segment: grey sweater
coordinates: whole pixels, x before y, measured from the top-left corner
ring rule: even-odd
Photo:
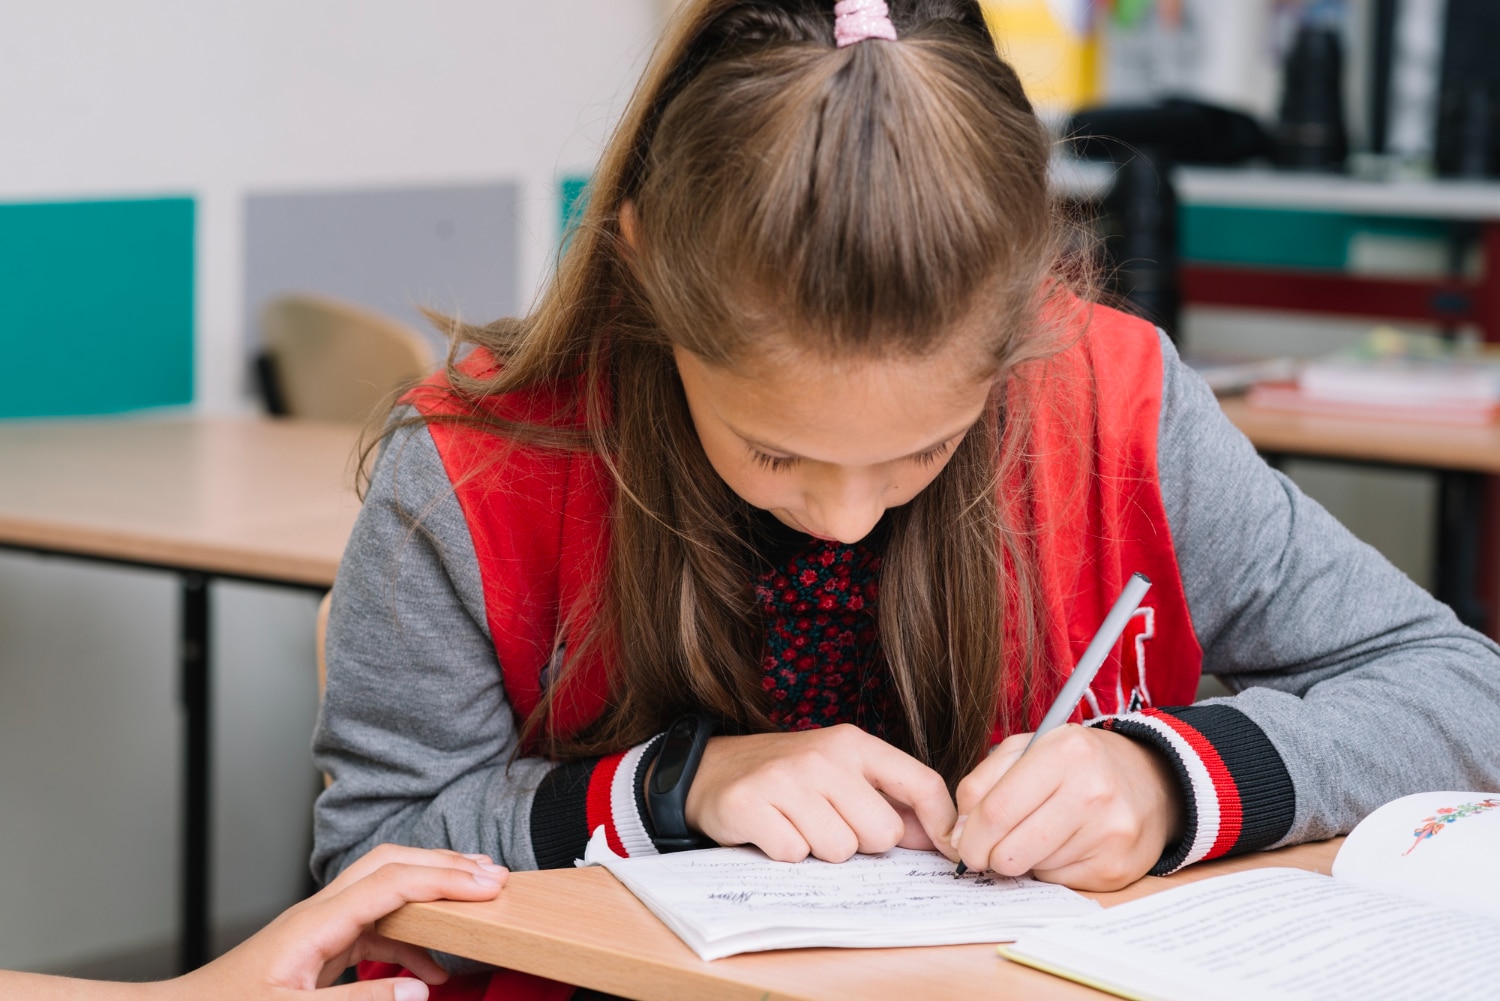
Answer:
[[[1227,795],[1242,809],[1244,830],[1231,847],[1238,852],[1344,833],[1376,806],[1405,793],[1442,788],[1500,789],[1500,647],[1470,629],[1265,463],[1223,415],[1210,392],[1161,336],[1164,378],[1158,445],[1159,482],[1205,672],[1219,676],[1235,694],[1167,714],[1133,714],[1105,724],[1163,749],[1176,766],[1190,817],[1188,836],[1152,871],[1165,872],[1206,856],[1218,837]],[[317,802],[313,871],[324,882],[377,843],[392,842],[486,853],[516,870],[567,863],[588,833],[577,825],[593,762],[565,764],[515,755],[519,738],[488,630],[480,574],[468,527],[430,435],[419,427],[394,434],[383,451],[335,584],[327,642],[328,686],[314,742],[315,761],[333,781]],[[651,851],[635,795],[646,757],[638,751],[615,770],[613,803],[621,833],[636,832],[631,851]],[[1202,739],[1227,763],[1235,789],[1215,789],[1185,732]]]

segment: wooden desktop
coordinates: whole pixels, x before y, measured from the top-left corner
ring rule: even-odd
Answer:
[[[1220,399],[1221,408],[1230,419],[1261,452],[1273,455],[1294,455],[1436,470],[1500,474],[1500,425],[1457,427],[1420,424],[1396,420],[1378,421],[1276,412],[1251,406],[1242,398]]]
[[[706,997],[731,1001],[916,1001],[929,998],[986,997],[1063,1001],[1083,1001],[1104,997],[1097,991],[1003,960],[990,944],[870,950],[805,949],[746,954],[705,963],[605,870],[589,868],[513,873],[497,900],[480,903],[440,902],[408,905],[379,924],[378,930],[392,938],[489,963],[644,1001],[697,1001]],[[1248,868],[1284,866],[1328,873],[1341,839],[1196,865],[1168,878],[1145,877],[1120,892],[1087,894],[1109,907],[1195,880]]]
[[[0,421],[0,545],[249,579],[326,588],[331,585],[358,508],[351,464],[358,428],[346,425],[259,419],[168,419]]]

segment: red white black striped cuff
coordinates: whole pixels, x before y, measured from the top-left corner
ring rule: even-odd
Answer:
[[[657,854],[648,825],[644,795],[644,776],[662,736],[658,735],[645,743],[606,757],[565,763],[550,771],[535,792],[530,820],[533,851],[540,869],[569,867],[582,856],[592,832],[603,826],[610,849],[623,857]]]
[[[1166,756],[1179,780],[1186,817],[1186,830],[1181,842],[1168,848],[1150,874],[1165,875],[1201,860],[1262,849],[1280,840],[1291,827],[1295,806],[1295,790],[1279,753],[1260,728],[1235,707],[1217,704],[1143,711],[1104,718],[1091,724],[1155,746]]]
[[[644,799],[645,768],[654,757],[656,746],[662,738],[659,734],[645,743],[632,747],[622,755],[612,756],[601,761],[590,784],[588,816],[590,831],[603,824],[610,847],[617,855],[625,857],[659,854],[651,838]],[[605,764],[617,760],[612,769]]]

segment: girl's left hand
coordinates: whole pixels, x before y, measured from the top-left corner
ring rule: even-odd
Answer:
[[[969,869],[1018,876],[1030,871],[1037,879],[1095,891],[1117,890],[1142,876],[1158,861],[1166,846],[1181,836],[1184,815],[1176,777],[1158,751],[1121,735],[1095,728],[1069,725],[1048,733],[1022,758],[1031,734],[1011,735],[958,784],[956,800],[960,819],[952,835],[953,844]]]

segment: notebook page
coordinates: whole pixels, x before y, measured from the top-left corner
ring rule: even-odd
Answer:
[[[1332,868],[1334,878],[1500,919],[1500,792],[1437,791],[1407,796],[1382,806],[1358,825],[1342,846]]]
[[[1111,908],[1097,915],[1027,933],[1005,954],[1020,958],[1030,957],[1063,973],[1127,995],[1178,1001],[1259,1001],[1266,998],[1314,1001],[1402,1001],[1437,995],[1448,1001],[1494,997],[1494,971],[1500,963],[1500,923],[1345,884],[1326,876],[1293,869],[1268,868],[1216,877]]]
[[[870,947],[1004,941],[1031,927],[1096,911],[1099,905],[1065,888],[1032,880],[977,873],[955,878],[953,864],[936,853],[895,849],[881,855],[857,855],[842,864],[810,859],[796,863],[775,862],[753,848],[727,848],[625,859],[591,845],[585,860],[604,865],[705,959],[760,949],[817,946]]]

